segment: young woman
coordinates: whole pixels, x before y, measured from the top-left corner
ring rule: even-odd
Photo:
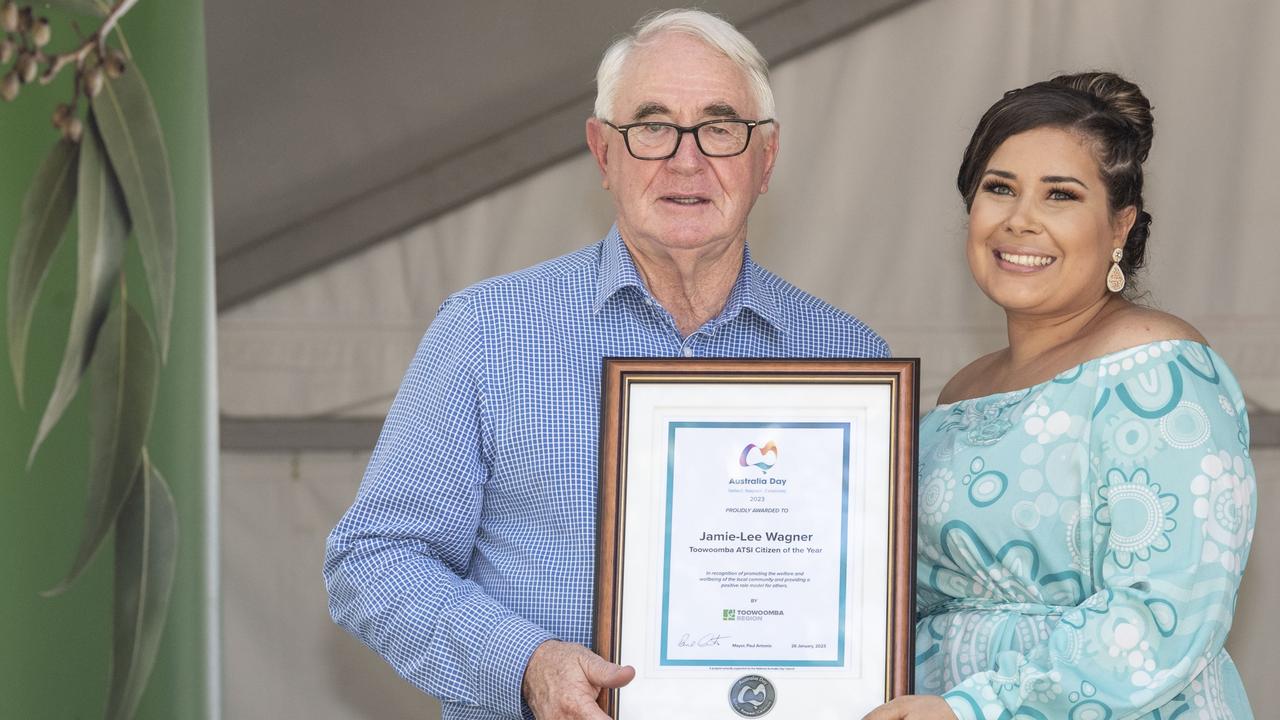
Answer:
[[[1173,316],[1133,303],[1134,272],[1143,265],[1151,216],[1143,210],[1143,169],[1152,139],[1151,106],[1137,86],[1110,72],[1061,76],[1007,93],[986,112],[967,147],[957,182],[970,216],[966,255],[977,285],[1007,313],[1008,347],[973,361],[949,382],[920,427],[916,694],[882,706],[867,718],[1022,718],[1090,720],[1253,717],[1240,678],[1224,647],[1254,527],[1254,484],[1243,395],[1227,366],[1192,326]]]

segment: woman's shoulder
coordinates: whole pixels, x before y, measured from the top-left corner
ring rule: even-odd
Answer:
[[[1122,309],[1112,313],[1099,323],[1088,338],[1088,349],[1082,354],[1091,358],[1097,358],[1119,351],[1159,341],[1188,340],[1208,346],[1208,342],[1194,326],[1179,317],[1156,309],[1135,305],[1127,305]]]
[[[1242,391],[1226,363],[1208,344],[1202,334],[1187,322],[1170,314],[1147,308],[1138,308],[1122,317],[1113,318],[1089,341],[1096,344],[1091,354],[1096,367],[1099,404],[1094,410],[1095,419],[1119,413],[1128,418],[1137,417],[1160,425],[1160,432],[1165,438],[1189,427],[1204,430],[1219,407],[1226,416],[1235,417],[1244,413],[1246,405]],[[1114,427],[1111,419],[1094,424],[1103,428]],[[1235,427],[1235,422],[1224,419],[1226,426]]]

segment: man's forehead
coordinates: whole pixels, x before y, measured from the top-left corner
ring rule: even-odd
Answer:
[[[745,71],[724,54],[698,38],[678,33],[670,33],[633,50],[620,77],[617,111],[620,116],[637,117],[691,110],[696,110],[699,114],[716,117],[738,117],[746,114],[751,104],[750,85]]]

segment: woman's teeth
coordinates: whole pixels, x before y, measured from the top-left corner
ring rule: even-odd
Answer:
[[[1046,266],[1054,262],[1054,258],[1045,256],[1002,253],[997,253],[998,257],[1006,262],[1017,265],[1029,267],[1039,267]]]

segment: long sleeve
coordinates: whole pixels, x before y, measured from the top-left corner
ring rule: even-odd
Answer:
[[[1027,653],[1008,650],[997,655],[991,669],[971,675],[943,695],[960,720],[1019,717],[1124,719],[1142,716],[1188,690],[1193,678],[1220,662],[1252,536],[1255,513],[1255,476],[1248,454],[1248,427],[1242,395],[1226,368],[1202,346],[1182,342],[1181,349],[1140,370],[1103,364],[1093,414],[1088,427],[1088,508],[1080,510],[1079,553],[1093,580],[1085,602],[1063,612],[1044,643]]]
[[[505,717],[522,716],[521,682],[530,654],[550,634],[495,601],[466,576],[476,544],[492,447],[491,430],[486,426],[484,346],[480,325],[465,299],[449,300],[424,336],[390,411],[356,499],[328,539],[324,570],[332,618],[384,657],[405,678],[424,691],[448,701],[480,706]]]

